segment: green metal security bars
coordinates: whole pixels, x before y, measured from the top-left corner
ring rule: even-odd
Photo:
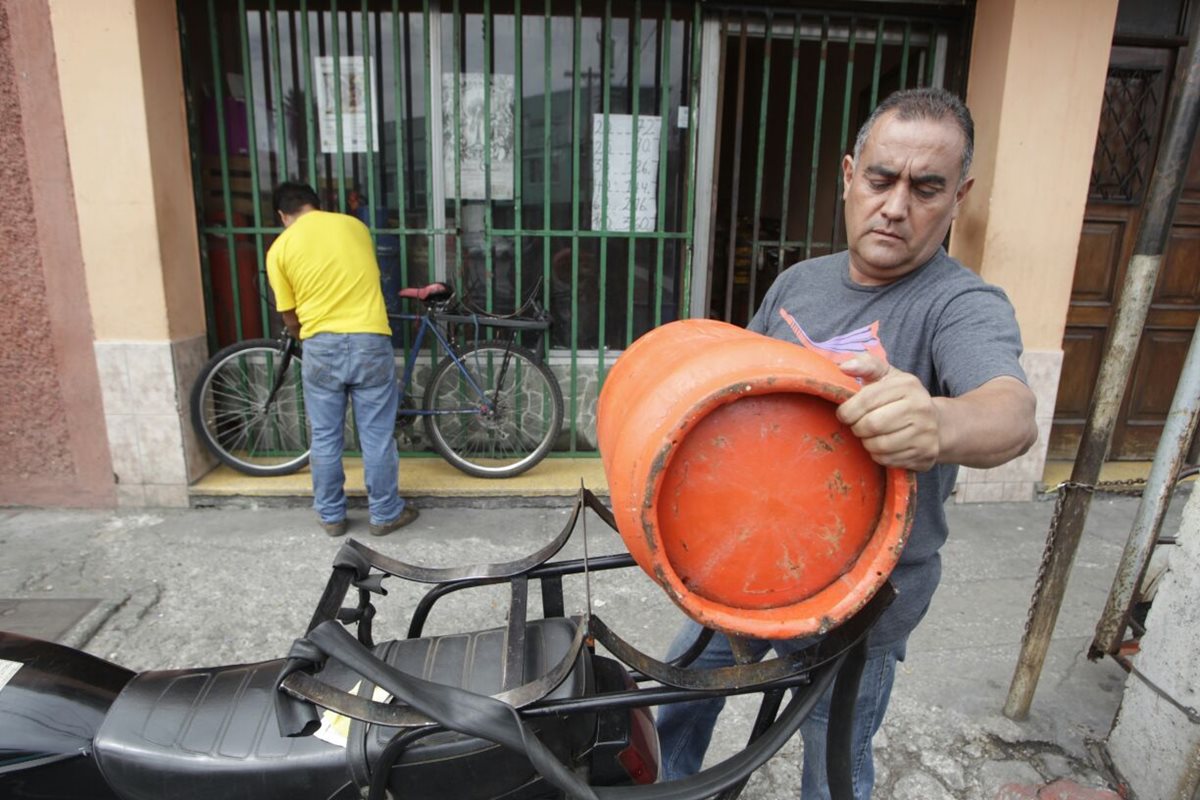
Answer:
[[[969,9],[947,1],[878,13],[879,6],[780,9],[660,0],[179,0],[211,347],[273,333],[281,328],[266,291],[265,252],[280,229],[270,207],[270,189],[285,178],[314,184],[326,207],[360,216],[375,238],[389,309],[401,310],[397,289],[438,279],[452,280],[469,307],[497,314],[511,313],[533,295],[554,320],[543,351],[564,390],[568,431],[558,448],[563,454],[594,451],[594,403],[609,365],[638,335],[675,318],[700,315],[745,324],[778,270],[801,258],[841,248],[840,163],[858,126],[880,98],[896,88],[931,84],[963,89]],[[395,344],[408,345],[411,331],[400,329]]]
[[[560,450],[590,452],[594,398],[613,357],[646,330],[686,313],[692,219],[698,4],[633,2],[615,13],[612,0],[586,6],[581,0],[538,3],[445,0],[446,4],[392,0],[181,0],[180,7],[211,347],[280,330],[265,280],[265,252],[280,229],[270,206],[270,190],[283,179],[303,179],[317,188],[325,206],[361,217],[374,235],[389,309],[401,310],[397,289],[438,279],[451,279],[471,308],[492,313],[511,313],[533,295],[549,310],[554,322],[545,352],[567,396],[569,433]],[[408,344],[409,330],[397,330],[396,346]]]

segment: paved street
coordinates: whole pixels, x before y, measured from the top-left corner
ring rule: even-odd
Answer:
[[[1053,503],[950,506],[952,538],[944,550],[944,580],[928,618],[911,640],[882,734],[877,738],[878,798],[937,800],[941,798],[1020,800],[1059,780],[1040,797],[1109,798],[1092,743],[1105,737],[1120,699],[1125,674],[1111,661],[1092,663],[1083,656],[1135,512],[1136,499],[1097,497],[1031,717],[1018,725],[999,714],[1008,688]],[[0,512],[0,598],[94,598],[101,603],[64,636],[90,652],[135,669],[184,667],[280,657],[302,631],[318,599],[339,541],[324,537],[307,508],[246,500],[213,509],[99,512],[8,509]],[[567,520],[567,506],[518,507],[492,499],[485,508],[427,507],[412,527],[369,544],[398,559],[432,567],[498,561],[529,553],[554,535]],[[640,570],[595,574],[591,593],[594,610],[621,634],[649,652],[662,653],[682,616]],[[502,624],[507,595],[498,590],[479,590],[436,609],[427,630],[433,634]],[[800,745],[794,741],[754,777],[743,797],[760,800],[795,797]],[[376,637],[401,636],[419,588],[389,580],[390,595],[381,602]],[[733,700],[721,720],[711,758],[739,749],[754,713],[752,699]],[[587,521],[590,554],[621,552],[621,540],[592,515]],[[582,608],[586,597],[581,583],[568,585],[568,611]],[[365,510],[357,509],[350,535],[366,541]],[[1175,499],[1166,528],[1175,529],[1185,499]],[[582,538],[576,536],[564,555],[582,554]]]

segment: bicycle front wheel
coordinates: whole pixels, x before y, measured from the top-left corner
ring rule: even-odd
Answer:
[[[237,343],[218,352],[203,369],[192,391],[191,410],[194,426],[199,436],[220,461],[241,472],[254,476],[272,476],[290,474],[307,465],[309,457],[309,434],[303,403],[300,356],[295,354],[288,360],[275,340],[257,339]]]
[[[518,475],[540,462],[553,446],[562,426],[563,400],[559,385],[550,370],[525,348],[499,341],[488,341],[466,349],[457,358],[452,354],[439,364],[424,395],[425,427],[430,440],[439,454],[455,467],[472,476],[488,478],[503,478]]]

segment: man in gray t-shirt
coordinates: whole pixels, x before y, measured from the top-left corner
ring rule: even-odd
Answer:
[[[896,93],[881,103],[859,132],[853,155],[842,161],[848,251],[795,264],[781,274],[769,290],[748,329],[821,352],[863,383],[859,394],[839,406],[838,417],[856,433],[877,464],[917,471],[917,507],[912,534],[891,579],[900,593],[872,631],[854,722],[853,752],[855,798],[869,799],[874,779],[870,740],[883,722],[897,661],[904,659],[907,638],[923,616],[940,577],[939,549],[948,535],[944,509],[960,466],[995,467],[1026,451],[1036,439],[1035,402],[1019,363],[1021,341],[1013,311],[1004,293],[951,259],[940,246],[974,180],[968,176],[973,147],[973,124],[965,105],[944,90],[919,89]],[[665,779],[691,774],[699,769],[721,705],[720,699],[660,708],[658,723]],[[825,769],[825,745],[829,700],[827,695],[805,722],[801,800],[829,798]],[[728,642],[719,634],[694,666],[709,667],[732,663]],[[696,628],[689,625],[671,646],[674,657],[695,639]],[[793,650],[797,642],[761,642],[755,644],[757,652]]]

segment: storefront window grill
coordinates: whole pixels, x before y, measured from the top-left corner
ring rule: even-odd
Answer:
[[[646,330],[686,314],[692,211],[693,124],[699,5],[677,2],[625,4],[616,12],[611,1],[536,3],[447,0],[442,4],[379,0],[237,1],[181,3],[211,345],[270,334],[281,327],[266,292],[265,252],[280,229],[270,206],[270,189],[284,179],[302,179],[316,187],[325,207],[360,216],[374,234],[388,307],[400,310],[399,287],[451,279],[470,308],[508,314],[533,294],[554,318],[546,349],[568,400],[571,450],[593,448],[576,430],[585,397],[591,405],[611,359]]]
[[[876,101],[896,88],[932,84],[963,90],[969,9],[963,4],[915,5],[880,14],[878,4],[809,9],[714,5],[684,0],[179,0],[211,347],[279,331],[265,282],[265,252],[280,229],[270,206],[271,188],[283,179],[301,179],[315,186],[326,207],[361,217],[374,235],[388,307],[400,311],[399,288],[448,278],[472,309],[508,314],[533,295],[549,310],[554,323],[542,346],[566,397],[568,430],[563,452],[594,451],[594,407],[604,376],[615,357],[646,330],[678,318],[700,314],[744,325],[778,270],[799,259],[840,249],[840,157]],[[396,330],[396,346],[407,345],[411,331]]]

